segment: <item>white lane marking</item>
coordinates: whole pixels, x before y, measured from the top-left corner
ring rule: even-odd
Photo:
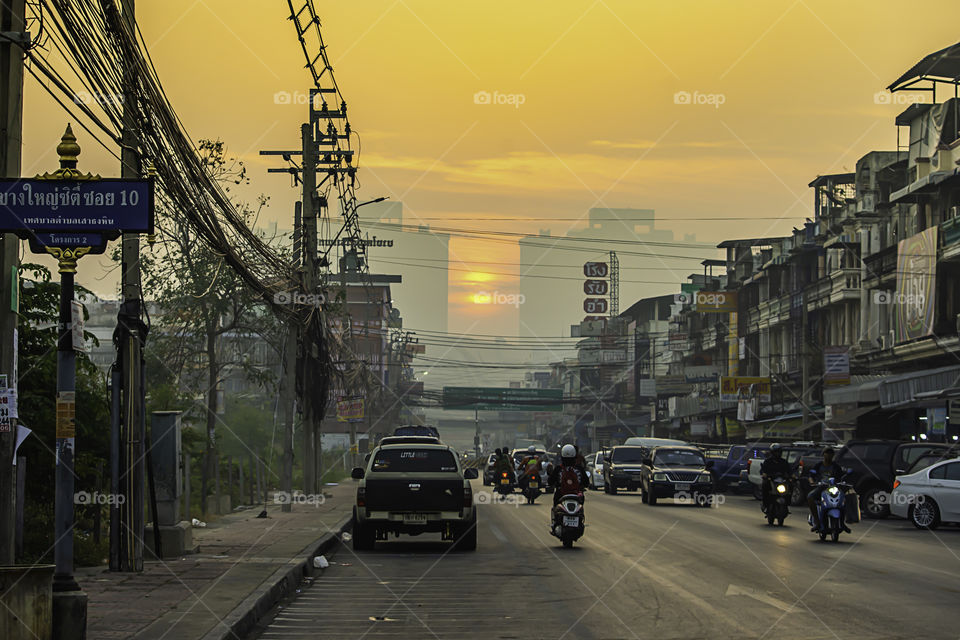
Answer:
[[[487,524],[490,529],[497,538],[503,543],[508,543],[508,538],[493,524],[488,522]]]
[[[754,589],[730,584],[724,596],[747,596],[757,601],[771,606],[786,612],[798,612],[799,610],[785,602]]]

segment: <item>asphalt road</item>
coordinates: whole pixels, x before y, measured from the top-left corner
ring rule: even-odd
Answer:
[[[565,549],[547,530],[549,499],[540,498],[535,506],[486,504],[479,508],[479,544],[477,552],[454,552],[434,534],[377,544],[376,551],[355,554],[345,545],[331,558],[333,565],[282,608],[256,638],[281,638],[555,638],[616,639],[783,638],[960,638],[960,529],[952,527],[922,533],[903,520],[863,521],[838,543],[822,543],[809,530],[802,510],[796,507],[783,528],[767,526],[756,501],[747,496],[727,496],[725,503],[706,509],[662,500],[655,508],[642,504],[636,493],[609,496],[591,491],[586,504],[587,532],[573,549]],[[475,482],[475,492],[487,489]]]

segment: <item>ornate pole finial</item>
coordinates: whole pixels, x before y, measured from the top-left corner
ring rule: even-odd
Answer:
[[[66,130],[61,139],[60,143],[57,147],[57,152],[60,157],[60,165],[61,169],[76,169],[78,162],[78,157],[81,153],[81,149],[73,132],[70,124],[68,123]]]
[[[77,261],[83,256],[91,252],[92,247],[78,247],[72,248],[50,247],[45,247],[46,252],[58,259],[59,273],[76,273],[77,269]]]

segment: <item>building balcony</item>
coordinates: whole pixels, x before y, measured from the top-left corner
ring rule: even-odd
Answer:
[[[897,245],[895,243],[875,253],[868,255],[863,258],[867,272],[866,281],[871,282],[875,285],[879,284],[886,279],[894,276],[897,268]]]
[[[856,301],[860,301],[861,287],[861,273],[859,268],[843,268],[832,272],[829,276],[831,286],[829,300],[831,304],[849,300]]]
[[[942,260],[956,261],[960,260],[960,215],[947,220],[940,224],[941,258]]]

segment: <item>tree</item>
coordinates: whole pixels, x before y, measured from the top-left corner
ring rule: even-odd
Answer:
[[[158,305],[160,313],[148,343],[148,359],[155,367],[149,383],[151,396],[163,397],[200,416],[204,425],[204,461],[201,478],[201,510],[205,513],[210,481],[216,472],[218,455],[217,426],[226,426],[219,417],[225,380],[238,376],[257,385],[271,395],[276,383],[275,373],[263,355],[264,351],[279,353],[277,321],[265,303],[220,256],[201,246],[183,217],[174,210],[158,214],[158,228],[161,242],[157,252],[141,260],[145,289]],[[204,164],[213,176],[229,190],[229,185],[245,183],[246,179],[242,162],[228,156],[221,141],[201,140],[199,147]],[[244,203],[235,203],[249,225],[253,224],[267,204],[267,198],[260,196],[255,209]]]

